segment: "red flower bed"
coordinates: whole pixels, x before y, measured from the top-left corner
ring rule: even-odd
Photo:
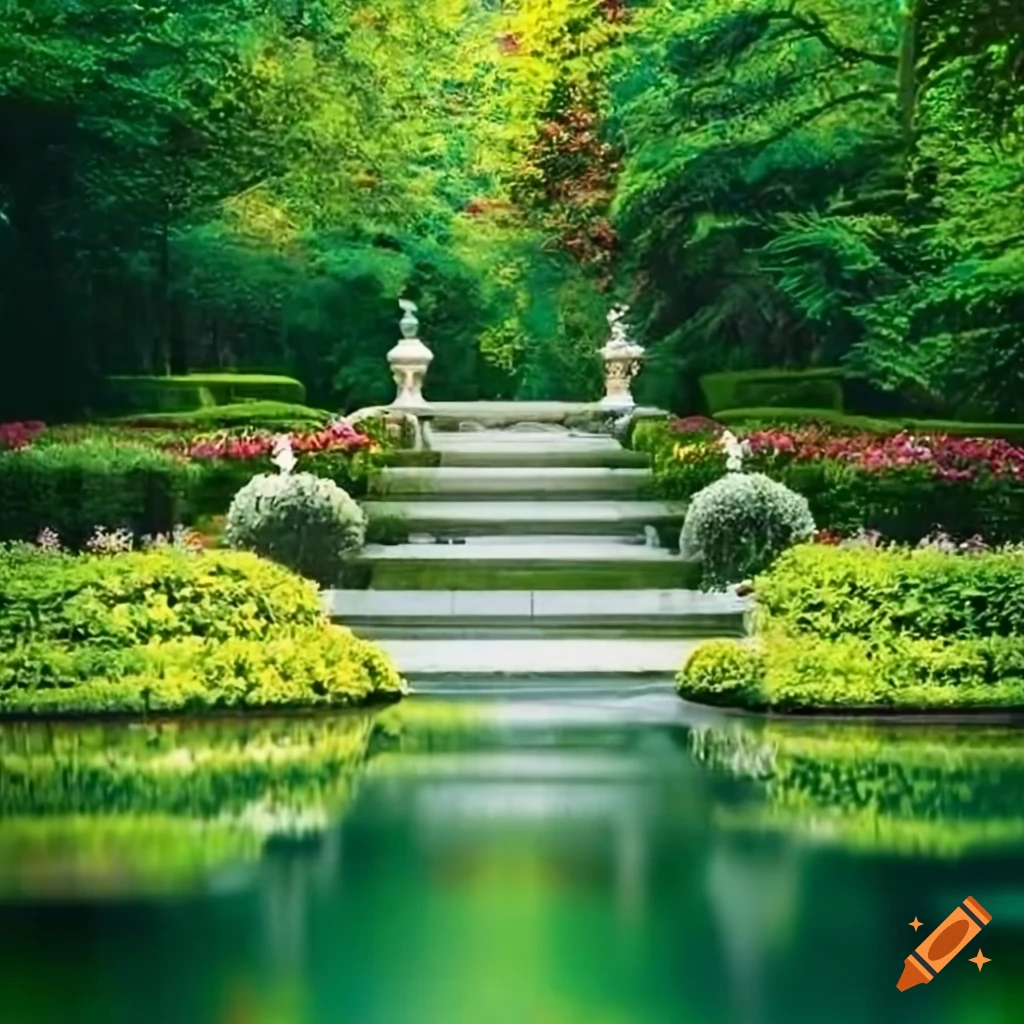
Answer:
[[[916,468],[926,476],[951,481],[971,481],[982,475],[1024,481],[1024,450],[1000,439],[954,437],[946,435],[913,436],[905,433],[889,436],[862,433],[840,434],[817,427],[753,431],[745,438],[754,457],[765,457],[781,462],[803,462],[829,460],[847,464],[871,472]]]
[[[44,423],[37,421],[26,421],[0,424],[0,450],[7,450],[23,448],[32,443],[46,428]]]

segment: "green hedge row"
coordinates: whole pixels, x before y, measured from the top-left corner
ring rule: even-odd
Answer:
[[[14,451],[0,452],[0,540],[33,541],[45,527],[56,531],[64,545],[79,550],[98,527],[130,530],[136,537],[170,532],[176,524],[191,524],[198,518],[225,514],[234,494],[256,474],[276,471],[269,458],[186,460],[151,446],[98,437],[69,443],[37,445]],[[364,496],[381,460],[378,453],[315,452],[302,455],[302,469],[333,480],[355,498]]]
[[[844,407],[843,383],[848,374],[842,368],[822,368],[798,371],[776,370],[754,370],[708,374],[699,379],[709,414],[716,417],[721,411],[759,407],[841,411]]]
[[[204,373],[178,376],[113,376],[106,379],[102,397],[104,407],[112,413],[125,415],[156,412],[177,413],[215,405],[225,405],[247,401],[274,401],[304,405],[306,398],[305,387],[297,380],[286,376],[224,373]]]
[[[716,413],[715,418],[727,426],[770,426],[823,424],[841,429],[888,435],[906,432],[922,435],[943,434],[956,437],[979,437],[1004,439],[1016,443],[1024,443],[1024,423],[978,423],[948,420],[936,420],[902,417],[880,418],[855,415],[828,409],[814,409],[790,407],[732,407]]]
[[[70,556],[24,547],[0,548],[0,714],[137,713],[210,709],[343,705],[401,694],[402,682],[387,656],[376,646],[324,621],[316,588],[285,569],[246,553],[221,551],[192,553],[168,549],[108,556]]]
[[[149,413],[126,417],[121,422],[127,426],[147,427],[187,431],[202,431],[222,428],[245,427],[275,429],[283,431],[312,429],[324,426],[332,419],[332,413],[303,405],[286,402],[265,400],[203,407],[186,412],[169,412]]]
[[[1024,707],[1024,552],[955,555],[929,551],[848,549],[806,544],[782,555],[769,572],[755,581],[757,642],[716,641],[697,649],[683,668],[678,679],[681,695],[707,703],[791,710],[842,708],[997,708]]]

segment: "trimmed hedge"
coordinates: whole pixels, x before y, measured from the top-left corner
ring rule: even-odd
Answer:
[[[127,426],[148,427],[187,431],[201,431],[219,428],[246,427],[275,429],[284,431],[313,429],[327,425],[332,418],[332,413],[299,404],[277,401],[253,401],[195,409],[187,413],[173,412],[151,413],[127,417],[120,421]]]
[[[807,545],[784,553],[769,572],[755,581],[758,604],[755,620],[760,641],[752,650],[724,640],[697,649],[677,676],[681,696],[714,704],[720,694],[727,703],[777,710],[1011,708],[1024,707],[1024,553],[955,555],[929,551],[849,549]]]
[[[699,379],[709,413],[714,416],[725,410],[760,407],[777,408],[792,408],[841,411],[844,407],[843,394],[843,383],[848,374],[842,368],[820,368],[805,370],[753,370],[707,374]]]
[[[251,400],[304,404],[306,400],[305,386],[297,380],[286,376],[233,373],[200,373],[180,376],[115,376],[106,378],[103,397],[105,406],[113,412],[126,414],[156,412],[172,413],[192,410],[211,405],[225,405]]]
[[[148,446],[95,439],[67,444],[40,445],[0,453],[0,540],[33,540],[44,526],[56,530],[66,545],[79,548],[91,535],[96,526],[130,529],[135,535],[167,533],[186,518],[187,499],[197,480],[196,470],[181,458]]]
[[[1024,423],[981,423],[947,420],[935,420],[900,417],[878,418],[849,414],[826,409],[752,407],[748,408],[730,408],[716,413],[716,419],[729,426],[772,426],[821,424],[838,428],[887,435],[907,432],[922,435],[935,435],[942,434],[957,437],[978,437],[1003,439],[1016,443],[1024,443]]]
[[[285,569],[247,553],[221,551],[196,553],[167,549],[110,556],[72,556],[19,547],[0,550],[0,715],[23,715],[188,712],[199,710],[339,706],[400,696],[403,682],[383,650],[324,620],[316,587]]]

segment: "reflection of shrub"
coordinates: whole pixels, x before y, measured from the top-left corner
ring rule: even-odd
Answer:
[[[680,545],[684,552],[698,552],[703,562],[705,585],[719,586],[740,581],[766,569],[779,554],[793,544],[808,540],[814,533],[815,526],[805,499],[791,490],[761,474],[729,473],[695,495],[687,511]]]
[[[772,722],[762,728],[734,727],[697,730],[691,736],[691,752],[703,765],[763,784],[763,802],[737,813],[722,812],[719,823],[762,831],[766,826],[797,831],[821,840],[873,851],[956,856],[972,848],[1016,844],[1024,834],[1024,754],[1014,730],[1003,728],[897,728],[873,725],[790,725]]]
[[[346,630],[324,623],[315,587],[286,570],[249,554],[234,552],[189,553],[168,549],[111,556],[72,556],[21,548],[0,553],[0,714],[130,712],[266,707],[333,706],[398,695],[402,686],[393,666],[375,644],[357,639]]]
[[[348,556],[363,546],[366,526],[365,515],[357,503],[332,481],[306,473],[256,476],[236,494],[229,509],[225,537],[231,546],[255,551],[310,578],[326,584],[337,584]]]
[[[737,641],[724,639],[705,642],[692,653],[677,678],[677,689],[681,696],[712,705],[757,704],[763,668],[759,652]]]

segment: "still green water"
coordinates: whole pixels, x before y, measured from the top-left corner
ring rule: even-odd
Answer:
[[[933,1024],[1018,1024],[1024,999],[1024,744],[1011,728],[777,723],[694,716],[671,697],[651,697],[445,704],[421,699],[373,715],[143,726],[13,725],[0,728],[0,1017],[3,1024],[636,1024],[786,1024],[919,1022]],[[932,983],[900,995],[895,987],[905,956],[968,895],[978,899],[994,920]],[[980,947],[991,960],[981,972],[968,960]],[[908,924],[916,915],[926,925],[917,937]]]

